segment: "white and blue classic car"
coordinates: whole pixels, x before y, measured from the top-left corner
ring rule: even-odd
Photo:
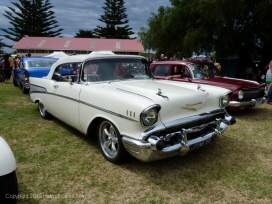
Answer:
[[[25,57],[20,60],[18,68],[14,68],[14,73],[13,82],[14,86],[19,86],[24,94],[28,94],[29,92],[29,77],[42,77],[47,76],[53,63],[54,63],[58,60],[57,58],[45,57]]]
[[[30,97],[33,102],[38,104],[39,113],[44,119],[53,116],[61,120],[86,135],[96,134],[102,154],[109,162],[118,163],[127,159],[128,153],[140,160],[147,162],[161,159],[177,155],[184,155],[189,151],[210,143],[214,137],[223,133],[228,126],[235,123],[235,119],[226,112],[225,108],[229,103],[229,99],[232,92],[227,89],[205,85],[192,84],[184,82],[162,81],[154,79],[147,65],[147,61],[143,56],[117,55],[110,53],[93,52],[88,55],[77,55],[60,58],[52,67],[48,75],[42,78],[30,78]]]

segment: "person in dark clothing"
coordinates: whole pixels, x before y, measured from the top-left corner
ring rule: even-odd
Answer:
[[[7,53],[6,55],[5,53],[4,58],[2,61],[2,69],[4,73],[4,82],[7,83],[8,83],[8,81],[11,77],[11,72],[9,59],[9,55]]]

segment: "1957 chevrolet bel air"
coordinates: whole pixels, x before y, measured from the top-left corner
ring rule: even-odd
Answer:
[[[39,114],[45,119],[52,115],[87,135],[96,133],[102,154],[109,162],[118,163],[124,161],[127,157],[128,153],[140,160],[147,162],[161,159],[177,155],[185,155],[189,151],[210,143],[214,137],[223,133],[228,126],[235,123],[235,119],[226,112],[225,108],[229,103],[229,99],[232,92],[227,89],[205,85],[201,85],[184,82],[163,81],[154,79],[147,65],[147,60],[142,56],[119,55],[108,53],[93,52],[88,55],[77,55],[60,58],[52,67],[48,75],[42,78],[30,78],[30,97],[33,102],[38,103]]]

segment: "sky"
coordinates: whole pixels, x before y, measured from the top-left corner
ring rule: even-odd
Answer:
[[[104,15],[104,10],[101,6],[105,7],[105,0],[51,0],[50,2],[53,7],[51,10],[55,12],[55,19],[60,28],[64,29],[61,36],[68,37],[73,37],[80,29],[87,30],[92,30],[98,26],[106,26],[103,22],[99,21],[100,15]],[[127,18],[129,22],[127,25],[134,30],[132,30],[136,35],[130,37],[137,37],[137,33],[139,32],[141,27],[147,27],[147,19],[151,17],[151,13],[157,13],[159,6],[171,6],[170,1],[168,0],[125,0],[124,6],[127,10],[126,9]],[[14,0],[8,1],[0,0],[0,27],[5,29],[12,28],[12,26],[7,18],[3,15],[5,10],[10,11],[7,6],[16,7],[10,2],[19,2],[18,0]],[[3,43],[10,45],[14,45],[16,42],[9,40],[2,36],[1,37]],[[12,52],[15,50],[7,48],[2,48],[6,52]],[[6,34],[0,29],[0,35]]]

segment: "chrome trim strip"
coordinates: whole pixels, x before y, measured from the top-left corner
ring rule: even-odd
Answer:
[[[48,90],[46,88],[31,84],[32,89],[30,94],[35,93],[41,93],[48,94],[60,97],[77,102],[91,107],[108,113],[116,116],[119,117],[132,121],[136,122],[140,122],[139,121],[118,113],[113,112],[111,111],[86,102],[69,97],[62,95],[48,92]]]
[[[151,101],[154,101],[152,99],[146,96],[139,94],[137,94],[137,93],[125,90],[124,89],[116,88],[116,90],[117,90],[129,93],[137,95],[145,98]]]
[[[92,104],[87,103],[83,101],[80,101],[78,102],[83,104],[94,108],[108,113],[122,118],[136,122],[138,122],[138,120],[133,119],[123,115],[113,112],[97,106]]]

